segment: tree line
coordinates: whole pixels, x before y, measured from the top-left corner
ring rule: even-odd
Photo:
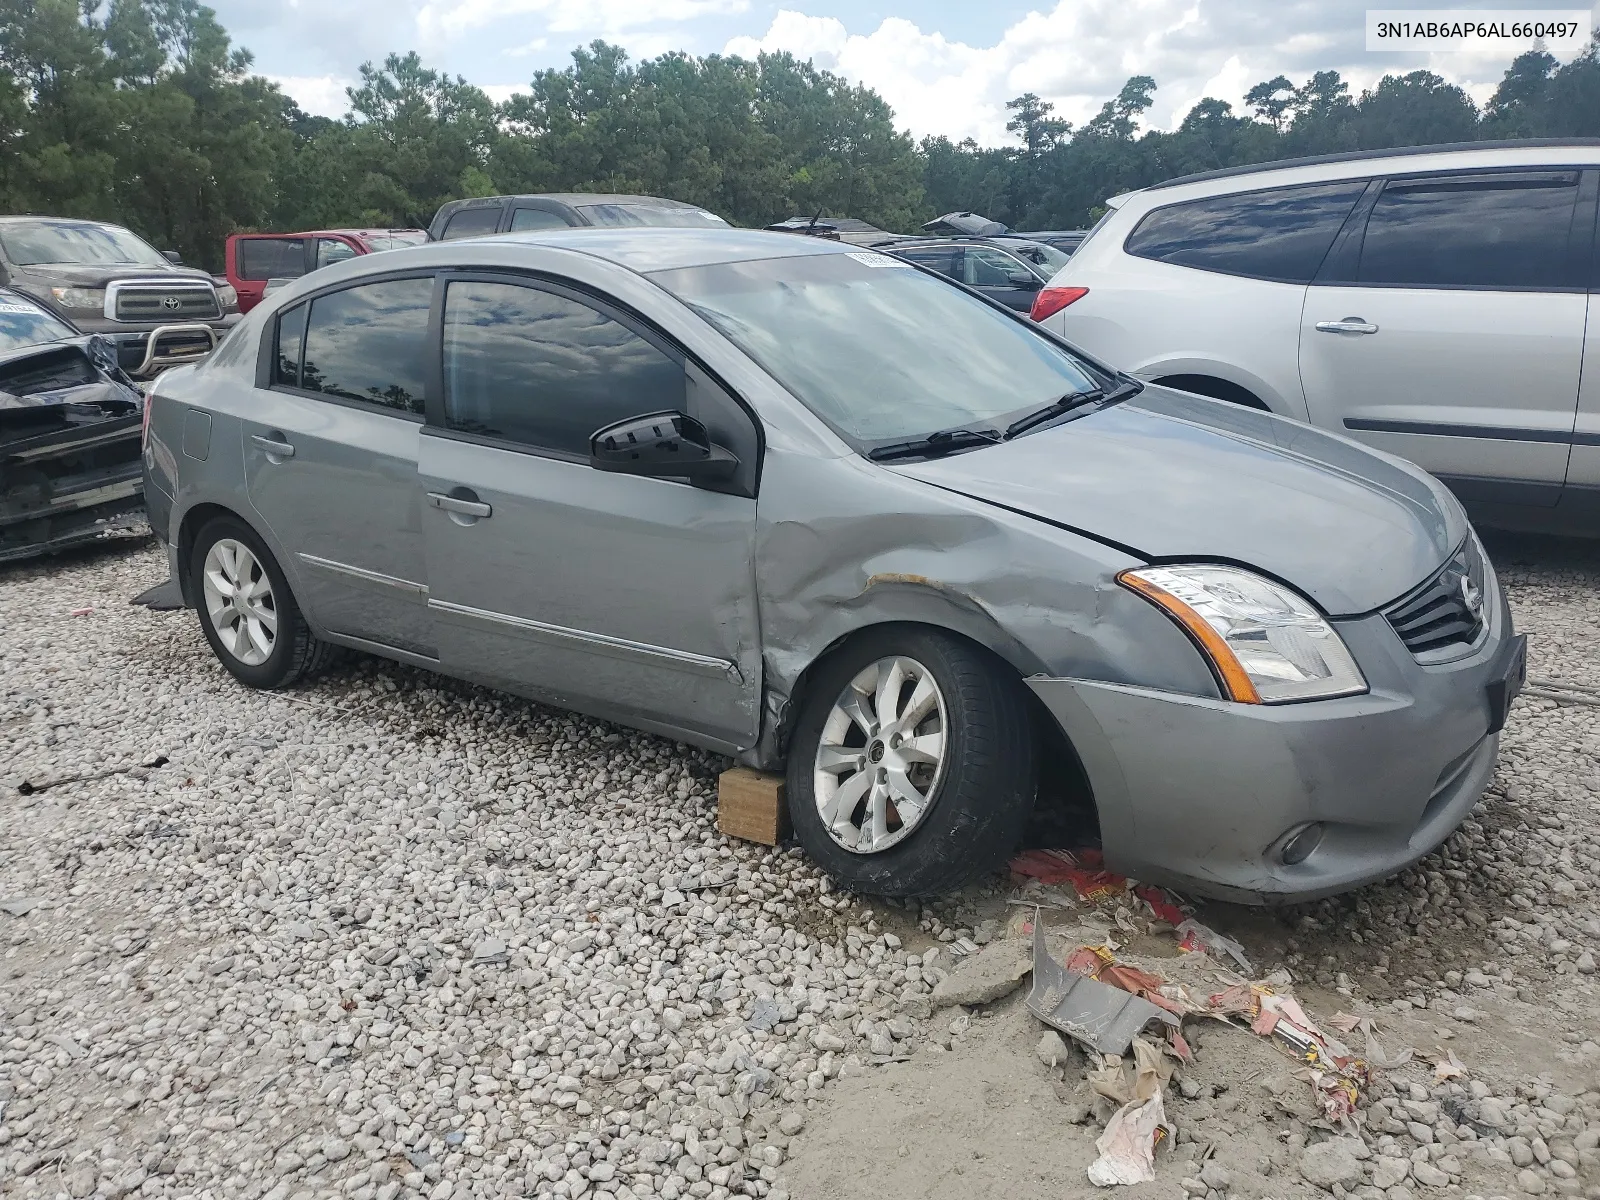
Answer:
[[[1020,229],[1081,227],[1094,220],[1107,196],[1176,175],[1297,155],[1487,138],[1600,136],[1600,42],[1566,66],[1539,50],[1518,57],[1482,110],[1462,89],[1425,70],[1389,77],[1356,97],[1336,71],[1319,72],[1299,84],[1281,75],[1250,88],[1243,114],[1217,98],[1201,99],[1172,132],[1141,129],[1158,84],[1136,75],[1092,119],[1076,129],[1033,93],[1008,102],[1010,146],[904,134],[880,95],[785,53],[740,57],[670,53],[637,63],[601,40],[573,51],[569,67],[536,71],[527,89],[498,104],[464,79],[428,68],[414,51],[363,65],[342,120],[308,115],[273,82],[254,73],[251,53],[234,46],[212,9],[191,0],[0,0],[0,211],[93,217],[124,224],[189,262],[218,270],[225,236],[238,230],[426,225],[440,203],[465,196],[544,191],[609,191],[663,195],[701,205],[740,225],[760,225],[797,214],[852,216],[901,232],[943,212],[970,208]]]

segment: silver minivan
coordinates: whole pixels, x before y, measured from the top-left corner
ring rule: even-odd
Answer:
[[[203,367],[165,375],[151,397],[145,456],[147,503],[185,597],[222,664],[245,685],[282,688],[319,666],[331,645],[363,650],[690,742],[785,776],[795,831],[811,855],[847,886],[891,895],[937,893],[995,866],[1018,842],[1045,774],[1091,811],[1110,868],[1249,902],[1326,894],[1389,874],[1435,848],[1470,812],[1494,768],[1499,730],[1522,675],[1523,647],[1490,565],[1454,497],[1425,473],[1317,429],[1122,376],[1004,308],[895,257],[826,241],[745,230],[596,230],[487,236],[337,263],[266,298]]]

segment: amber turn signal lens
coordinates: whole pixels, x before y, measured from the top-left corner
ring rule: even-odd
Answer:
[[[1117,576],[1118,582],[1145,597],[1165,612],[1187,632],[1208,658],[1222,685],[1226,698],[1240,703],[1261,704],[1260,695],[1241,663],[1220,634],[1198,613],[1181,599],[1157,585],[1131,572],[1123,572]]]

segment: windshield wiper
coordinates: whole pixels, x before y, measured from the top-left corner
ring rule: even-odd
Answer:
[[[921,438],[877,447],[869,451],[867,457],[875,462],[902,458],[939,456],[956,450],[997,443],[1005,439],[1003,434],[993,429],[955,429],[938,431]]]
[[[1007,428],[1005,436],[1008,440],[1071,411],[1089,406],[1100,406],[1128,398],[1142,390],[1142,385],[1134,380],[1129,380],[1109,391],[1097,388],[1068,394],[1039,409],[1025,415],[1011,423]]]

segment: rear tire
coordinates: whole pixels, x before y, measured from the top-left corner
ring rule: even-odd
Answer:
[[[279,565],[260,537],[239,518],[225,516],[212,519],[199,532],[192,545],[189,568],[191,586],[203,633],[220,662],[237,680],[253,688],[276,689],[290,686],[326,665],[333,648],[314,636],[301,613]]]
[[[873,630],[852,641],[819,668],[790,741],[786,790],[793,827],[812,859],[850,890],[900,897],[946,893],[999,866],[1019,842],[1031,811],[1036,789],[1036,758],[1030,715],[1020,681],[995,659],[963,640],[922,626],[898,625]]]

